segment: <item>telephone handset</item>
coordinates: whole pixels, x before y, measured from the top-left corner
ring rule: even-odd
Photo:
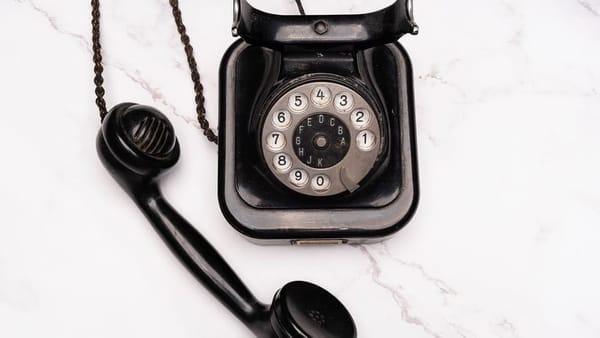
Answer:
[[[403,226],[413,214],[418,200],[418,190],[411,66],[407,53],[396,41],[406,33],[416,34],[419,30],[412,19],[412,0],[398,0],[393,5],[373,13],[354,15],[276,15],[263,12],[253,7],[245,0],[234,0],[233,34],[242,38],[232,45],[224,56],[221,67],[219,198],[222,211],[233,226],[250,239],[262,243],[338,243],[375,241],[392,234]]]

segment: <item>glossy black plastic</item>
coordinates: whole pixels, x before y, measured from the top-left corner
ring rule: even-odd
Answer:
[[[262,46],[299,45],[325,45],[329,47],[334,46],[347,45],[362,48],[389,43],[397,40],[405,33],[417,34],[419,28],[414,22],[412,15],[412,0],[399,0],[388,7],[372,13],[353,15],[277,15],[264,12],[253,7],[245,0],[235,0],[234,5],[234,14],[233,33],[241,37],[247,42]]]
[[[193,275],[209,289],[226,306],[260,338],[301,338],[312,337],[351,338],[356,336],[355,325],[349,313],[337,299],[322,288],[307,282],[292,282],[283,287],[274,297],[273,306],[269,307],[256,299],[231,268],[205,238],[175,210],[163,197],[158,185],[158,177],[176,164],[180,154],[179,145],[172,126],[163,114],[152,108],[125,102],[113,108],[106,117],[97,138],[97,150],[104,165],[114,178],[136,203],[172,251]]]
[[[220,99],[219,202],[225,217],[236,229],[252,241],[263,244],[313,243],[317,241],[343,243],[361,243],[378,241],[398,231],[410,220],[416,209],[419,195],[418,184],[416,138],[411,64],[407,52],[397,42],[351,50],[340,50],[338,46],[305,46],[283,45],[276,47],[258,45],[238,40],[228,50],[221,63]],[[318,80],[332,81],[352,87],[371,101],[381,117],[388,135],[388,147],[382,153],[376,169],[356,192],[330,197],[313,197],[301,195],[283,186],[273,178],[263,160],[258,145],[261,118],[278,93],[298,84]]]

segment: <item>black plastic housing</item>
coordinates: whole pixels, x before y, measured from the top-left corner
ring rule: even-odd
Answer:
[[[242,10],[252,14],[254,25],[247,24],[248,18],[242,15],[238,32],[243,37],[230,47],[223,58],[220,71],[219,176],[219,203],[224,216],[238,231],[254,242],[265,244],[360,243],[378,241],[400,230],[414,214],[418,200],[418,182],[412,73],[410,61],[406,52],[396,40],[404,33],[411,33],[412,22],[402,22],[403,1],[379,12],[357,16],[333,16],[305,17],[268,15],[268,23],[257,23],[265,13],[258,13],[243,1]],[[387,144],[376,169],[358,191],[330,197],[315,197],[300,195],[276,182],[265,165],[258,147],[261,118],[274,94],[298,83],[315,81],[324,79],[347,85],[370,97],[386,122]],[[300,40],[296,45],[289,29],[284,23],[288,18],[293,25],[309,25],[313,30],[317,22],[325,22],[329,30],[345,29],[349,35],[353,22],[367,34],[338,41],[319,36]],[[388,17],[394,13],[399,15],[397,24],[381,26],[398,28],[387,32],[371,27],[374,17]],[[274,32],[256,33],[251,27],[263,29],[271,28]]]

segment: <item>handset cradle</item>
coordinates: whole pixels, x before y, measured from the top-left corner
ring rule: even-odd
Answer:
[[[245,0],[234,0],[234,17],[232,27],[233,36],[239,36],[249,43],[264,46],[297,45],[319,45],[323,46],[348,45],[362,48],[379,45],[396,41],[404,34],[418,34],[419,26],[414,22],[412,0],[397,0],[392,5],[372,13],[348,15],[278,15],[265,12],[254,7]]]

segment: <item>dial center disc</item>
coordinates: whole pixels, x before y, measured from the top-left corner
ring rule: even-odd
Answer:
[[[313,144],[316,148],[320,150],[324,150],[328,147],[329,143],[329,139],[328,139],[327,135],[321,133],[317,133],[313,139]]]
[[[346,155],[350,147],[351,138],[349,130],[346,126],[340,119],[333,115],[324,113],[318,113],[310,116],[301,121],[295,129],[293,146],[295,154],[305,164],[313,168],[329,168],[340,162]]]

